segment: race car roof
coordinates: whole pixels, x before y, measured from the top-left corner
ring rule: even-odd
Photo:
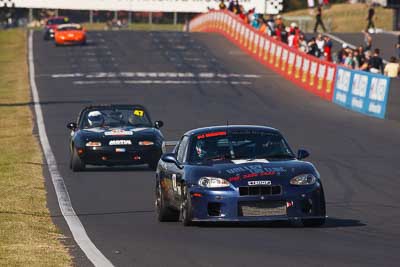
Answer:
[[[265,126],[255,125],[224,125],[219,126],[215,126],[199,128],[191,130],[185,133],[185,135],[191,136],[192,135],[197,135],[210,132],[215,132],[227,130],[232,131],[236,130],[237,131],[251,130],[266,131],[277,133],[281,133],[277,129]]]

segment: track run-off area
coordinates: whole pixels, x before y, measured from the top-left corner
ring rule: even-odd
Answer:
[[[43,41],[41,31],[33,34],[33,61],[37,88],[46,131],[58,170],[64,182],[76,214],[94,245],[114,266],[367,266],[397,266],[400,261],[400,190],[398,157],[400,149],[400,123],[372,118],[344,109],[308,93],[267,69],[218,34],[171,32],[148,32],[116,31],[112,32],[89,32],[87,46],[55,47],[53,43]],[[311,152],[310,161],[314,163],[320,172],[326,194],[328,219],[325,226],[318,228],[305,228],[283,224],[231,225],[209,225],[185,227],[178,223],[159,223],[156,218],[154,206],[155,173],[142,166],[127,168],[92,168],[82,173],[73,173],[69,168],[69,131],[65,124],[75,120],[80,110],[87,105],[109,103],[142,104],[148,108],[153,120],[163,120],[165,124],[162,130],[167,141],[176,140],[186,131],[198,127],[229,124],[257,124],[271,126],[282,131],[294,150],[305,148]],[[55,222],[70,240],[71,250],[77,266],[92,266],[90,262],[75,242],[60,210],[50,174],[46,168],[45,173],[48,192],[48,204]]]

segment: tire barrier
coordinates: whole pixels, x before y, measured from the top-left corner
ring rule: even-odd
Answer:
[[[267,67],[273,70],[304,89],[326,100],[355,111],[379,118],[385,118],[387,101],[389,96],[390,80],[385,76],[347,69],[336,64],[314,57],[290,47],[288,45],[262,33],[245,23],[238,17],[230,12],[226,11],[211,11],[207,13],[199,15],[190,21],[188,29],[192,32],[215,32],[223,35],[237,46]]]

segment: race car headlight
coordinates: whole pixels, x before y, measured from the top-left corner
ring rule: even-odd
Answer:
[[[290,184],[295,185],[311,185],[316,183],[317,179],[313,174],[302,174],[295,177],[290,180]]]
[[[87,142],[86,145],[88,147],[100,147],[101,146],[101,142],[95,142],[89,141],[91,142]]]
[[[149,146],[154,145],[154,142],[152,141],[139,141],[138,145],[139,144],[141,146]]]
[[[55,30],[50,28],[49,31],[51,33],[55,32],[53,31]]]
[[[218,188],[229,187],[230,185],[230,183],[226,180],[221,178],[213,177],[201,177],[198,182],[199,186],[209,188]]]

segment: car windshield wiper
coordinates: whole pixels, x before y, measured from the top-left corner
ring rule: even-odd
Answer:
[[[216,155],[204,158],[203,161],[218,160],[232,159],[230,158],[232,157],[228,154],[224,154],[226,155]]]
[[[149,125],[147,124],[142,123],[138,123],[136,124],[131,124],[131,126],[136,127],[142,127],[140,126],[144,127],[142,126],[149,127]]]
[[[264,154],[262,155],[255,155],[254,157],[244,158],[246,157],[241,157],[242,159],[246,159],[248,161],[254,161],[258,159],[292,159],[296,158],[292,155],[288,154]]]
[[[275,154],[271,155],[266,155],[265,158],[270,159],[292,159],[296,158],[292,155],[288,154]]]

